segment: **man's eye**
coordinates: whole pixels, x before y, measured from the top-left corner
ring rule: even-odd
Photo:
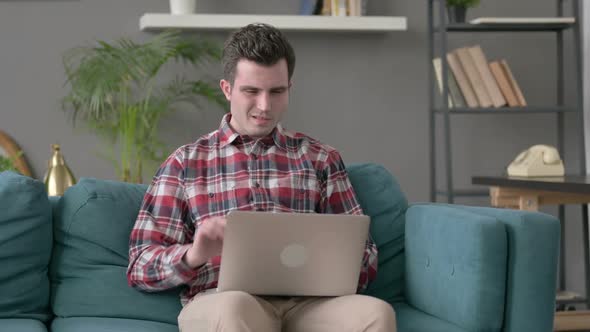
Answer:
[[[270,92],[273,94],[280,94],[284,92],[286,90],[282,90],[283,89],[279,90],[274,90]]]
[[[254,94],[258,91],[254,90],[246,90],[244,91],[248,94]]]

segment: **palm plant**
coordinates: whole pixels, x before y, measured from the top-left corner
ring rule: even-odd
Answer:
[[[205,80],[188,80],[181,76],[176,76],[172,81],[162,85],[155,83],[158,75],[164,65],[173,61],[183,62],[202,68],[220,60],[221,53],[220,48],[213,43],[203,40],[189,40],[181,37],[179,31],[165,31],[142,45],[124,37],[113,43],[98,41],[98,46],[74,48],[68,51],[63,58],[69,92],[62,100],[63,110],[71,114],[73,126],[79,118],[104,141],[109,149],[107,155],[102,155],[113,163],[121,180],[141,183],[144,163],[162,161],[165,156],[164,146],[158,137],[158,125],[161,118],[173,111],[173,107],[179,102],[192,102],[198,109],[202,100],[215,103],[226,109],[227,105],[223,96],[216,86]]]

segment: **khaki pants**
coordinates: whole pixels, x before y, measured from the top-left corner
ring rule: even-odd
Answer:
[[[296,332],[345,331],[396,332],[395,314],[391,306],[387,303],[377,298],[361,295],[353,295],[338,297],[262,297],[254,296],[244,292],[233,291],[220,293],[212,292],[207,292],[198,295],[184,307],[178,318],[179,327],[181,332],[250,332],[266,332],[277,331]]]

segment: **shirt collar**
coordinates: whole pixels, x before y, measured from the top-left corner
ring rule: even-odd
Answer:
[[[253,140],[250,137],[245,135],[243,136],[234,130],[230,125],[231,117],[231,113],[227,113],[222,119],[218,132],[219,132],[219,139],[220,147],[223,148],[228,145],[240,140],[243,142],[248,142]],[[286,146],[287,140],[285,131],[280,122],[273,131],[268,135],[260,139],[261,141],[267,145],[275,145],[280,148],[286,150]]]

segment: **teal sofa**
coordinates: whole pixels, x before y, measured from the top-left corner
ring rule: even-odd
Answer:
[[[371,233],[379,249],[379,269],[377,278],[369,287],[367,294],[384,299],[395,307],[399,332],[532,331],[552,331],[559,234],[559,220],[544,214],[518,211],[439,204],[408,204],[396,181],[383,167],[373,164],[348,164],[349,176],[365,212],[372,217]],[[143,293],[129,287],[126,280],[128,257],[128,238],[147,186],[111,181],[83,178],[62,197],[48,199],[41,182],[9,172],[0,173],[0,331],[37,332],[45,331],[66,332],[177,332],[176,318],[181,308],[177,289],[159,293]]]

